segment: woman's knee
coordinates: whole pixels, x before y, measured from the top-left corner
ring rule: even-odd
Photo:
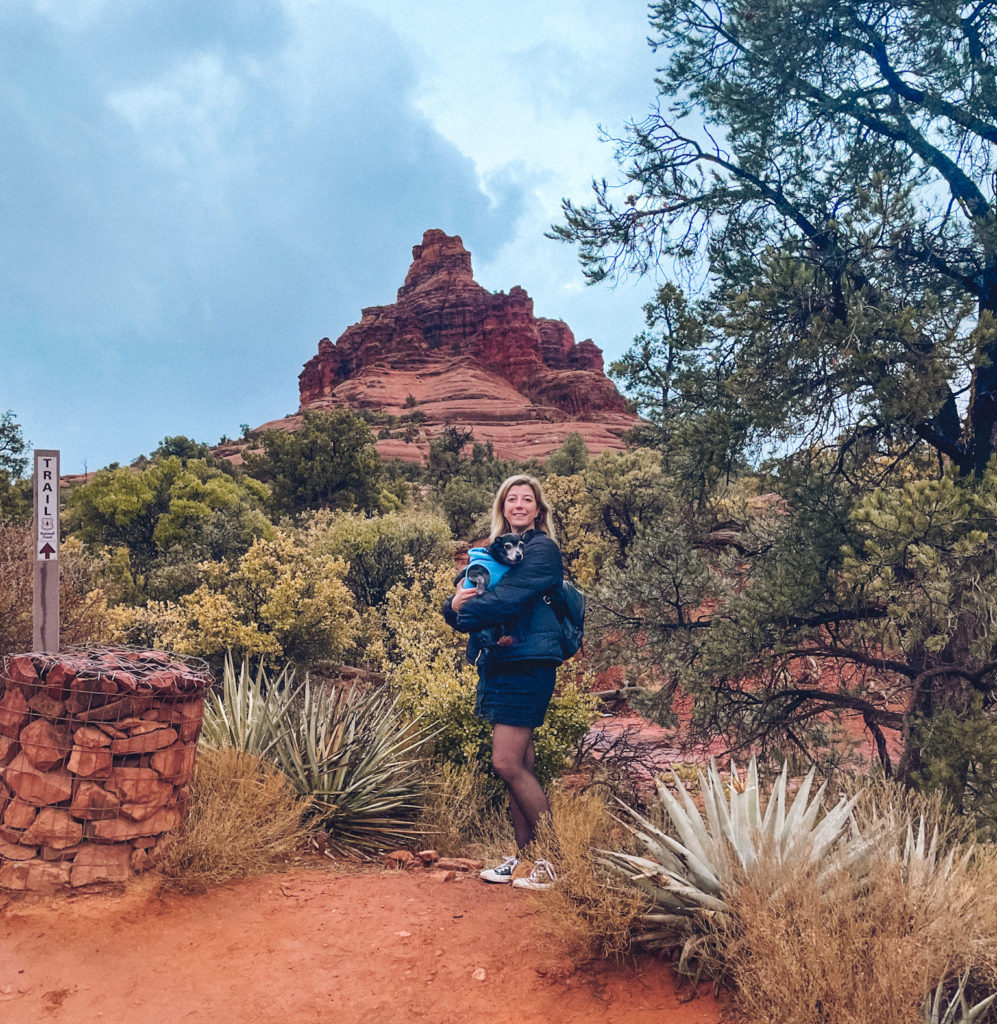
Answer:
[[[492,764],[496,774],[504,781],[509,782],[525,775],[534,775],[532,770],[534,761],[532,728],[496,724],[493,732],[492,753]]]
[[[492,755],[492,767],[496,774],[505,781],[515,778],[523,772],[528,770],[528,766],[524,762],[521,751],[512,751],[500,749],[494,749]]]

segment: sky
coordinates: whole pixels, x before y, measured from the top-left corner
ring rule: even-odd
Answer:
[[[587,202],[592,177],[614,177],[613,148],[600,140],[599,126],[618,134],[627,120],[645,116],[655,94],[645,3],[628,0],[262,0],[0,0],[0,413],[10,409],[33,447],[60,449],[64,474],[129,462],[177,433],[212,443],[298,409],[297,376],[323,337],[337,338],[368,306],[392,303],[425,229],[461,235],[479,283],[493,292],[525,287],[539,316],[564,319],[579,340],[592,337],[609,361],[621,355],[641,328],[653,281],[586,286],[573,247],[544,238],[565,197]]]

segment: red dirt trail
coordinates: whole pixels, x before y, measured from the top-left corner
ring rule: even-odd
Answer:
[[[227,885],[202,896],[154,897],[134,888],[124,893],[25,898],[0,905],[0,1020],[5,1024],[120,1024],[151,1021],[161,1024],[382,1024],[405,1021],[452,1024],[718,1024],[724,1010],[709,994],[680,1003],[667,965],[649,958],[635,965],[572,962],[546,932],[536,895],[469,879],[441,883],[428,874],[392,872],[353,874],[301,870]]]

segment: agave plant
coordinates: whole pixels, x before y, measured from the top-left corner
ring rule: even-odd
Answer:
[[[939,835],[937,827],[933,829],[930,841],[927,837],[926,821],[921,815],[916,834],[910,822],[906,823],[906,835],[903,849],[900,857],[905,879],[911,886],[922,888],[936,884],[963,872],[972,857],[973,846],[967,846],[957,861],[955,847],[951,848],[944,858],[939,857]]]
[[[791,880],[792,872],[784,868],[812,865],[820,874],[854,865],[867,856],[873,841],[859,835],[851,814],[858,795],[849,800],[841,799],[831,810],[823,811],[824,784],[811,798],[815,772],[811,770],[790,802],[787,795],[788,771],[785,765],[776,779],[767,805],[762,797],[756,761],[752,757],[743,780],[732,763],[730,786],[725,786],[714,763],[705,776],[698,772],[703,806],[702,813],[676,775],[676,797],[660,778],[657,782],[658,795],[671,824],[671,835],[628,806],[624,823],[647,851],[648,857],[607,850],[598,851],[599,858],[610,870],[647,894],[654,909],[639,919],[647,930],[634,936],[635,941],[654,948],[681,948],[679,970],[688,970],[691,959],[702,951],[703,918],[718,915],[729,918],[728,898],[736,885],[746,877],[766,877],[773,889]]]
[[[342,852],[364,852],[400,844],[413,836],[412,818],[421,789],[421,751],[432,732],[425,726],[405,720],[396,711],[395,701],[384,692],[313,685],[308,675],[296,686],[291,666],[271,680],[261,666],[252,674],[245,659],[238,674],[230,657],[226,657],[221,688],[207,696],[201,741],[212,747],[233,747],[271,760],[287,776],[295,790],[309,801],[315,824],[329,834],[330,848]]]
[[[944,993],[945,981],[940,982],[935,990],[933,998],[930,994],[926,996],[922,1007],[923,1013],[923,1024],[970,1024],[981,1019],[983,1015],[997,999],[997,993],[992,994],[971,1007],[965,998],[965,990],[969,975],[967,971],[960,979],[956,990],[949,999],[944,1009],[942,1004]]]

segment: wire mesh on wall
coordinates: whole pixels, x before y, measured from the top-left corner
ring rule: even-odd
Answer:
[[[204,662],[158,651],[113,647],[84,647],[65,650],[56,655],[32,653],[9,655],[0,662],[0,889],[41,890],[125,879],[153,863],[156,850],[185,818],[205,695],[212,680]]]

